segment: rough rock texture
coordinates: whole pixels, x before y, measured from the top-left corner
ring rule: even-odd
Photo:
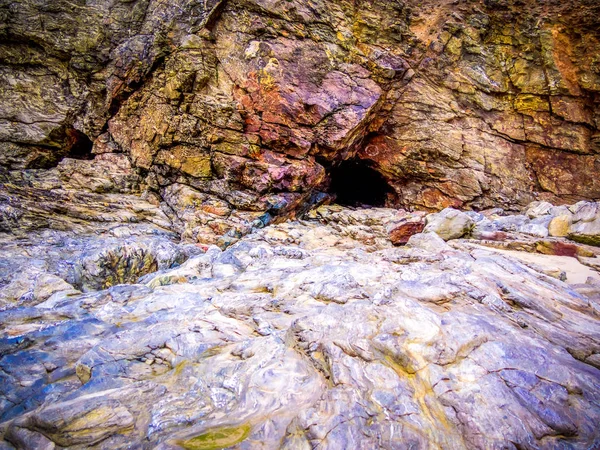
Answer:
[[[289,449],[442,448],[446,449],[595,448],[600,442],[600,274],[591,270],[586,284],[574,283],[551,256],[538,256],[535,263],[482,246],[486,241],[459,240],[445,242],[433,232],[413,235],[406,247],[396,247],[388,240],[387,227],[402,215],[394,209],[351,210],[329,205],[310,213],[316,220],[279,224],[254,232],[222,252],[214,245],[180,265],[143,276],[136,284],[112,286],[97,292],[60,291],[44,302],[0,311],[0,447],[5,448],[120,448],[197,449],[236,448]],[[45,260],[48,272],[79,254],[77,249],[48,232],[29,233],[30,246],[45,246],[56,253]],[[40,256],[26,256],[23,247],[7,241],[0,247],[6,261],[41,265]],[[506,243],[535,247],[536,237],[511,232]],[[598,249],[577,244],[588,260],[598,262]]]
[[[600,5],[597,1],[469,0],[203,0],[0,0],[0,449],[115,448],[195,449],[543,449],[600,447],[600,202],[600,75]],[[336,196],[347,206],[330,205]]]
[[[377,172],[387,186],[384,203],[429,210],[457,207],[524,206],[537,197],[557,203],[600,198],[600,25],[600,6],[595,0],[527,2],[509,0],[463,1],[378,1],[214,0],[58,1],[21,0],[0,2],[0,164],[5,170],[49,168],[66,156],[101,161],[122,154],[142,191],[150,190],[162,204],[179,232],[189,238],[212,244],[229,232],[229,241],[246,232],[255,219],[267,223],[275,217],[290,217],[310,204],[322,201],[337,163],[348,159]],[[9,171],[8,182],[19,176]]]

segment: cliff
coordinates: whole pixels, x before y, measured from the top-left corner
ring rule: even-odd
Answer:
[[[515,210],[538,198],[560,204],[600,198],[600,47],[599,4],[593,0],[572,2],[474,1],[218,1],[101,0],[85,2],[19,0],[0,3],[0,163],[14,195],[25,196],[11,202],[14,207],[27,202],[51,204],[57,200],[26,190],[15,170],[28,169],[37,181],[42,170],[69,165],[63,189],[56,187],[55,197],[75,199],[66,190],[101,192],[143,192],[166,213],[183,236],[210,244],[226,233],[239,236],[258,219],[267,222],[276,217],[290,217],[325,198],[318,193],[345,195],[335,186],[376,182],[382,186],[369,197],[355,199],[364,203],[439,211],[447,206],[482,209],[497,206]],[[53,213],[49,204],[31,223],[47,220]],[[85,181],[70,187],[75,172]]]

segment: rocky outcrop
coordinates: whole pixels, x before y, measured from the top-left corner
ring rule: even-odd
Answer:
[[[582,0],[572,4],[500,1],[461,2],[304,2],[255,0],[157,1],[41,2],[23,0],[0,3],[0,161],[9,185],[15,184],[15,170],[50,168],[65,158],[94,159],[93,172],[115,158],[138,178],[135,188],[156,198],[181,236],[206,243],[236,240],[258,220],[267,223],[278,217],[292,217],[323,198],[337,184],[330,178],[344,175],[334,169],[344,161],[359,165],[367,173],[375,173],[386,187],[372,203],[429,210],[523,206],[536,199],[560,203],[599,198],[600,44],[598,2]],[[95,189],[112,190],[104,175],[90,174]],[[131,175],[110,180],[120,188],[131,183]]]
[[[597,1],[469,0],[309,0],[0,0],[0,448],[325,449],[417,448],[470,449],[596,448],[600,446],[600,73],[600,5]]]
[[[506,448],[594,448],[600,441],[600,280],[597,248],[572,243],[591,265],[586,269],[574,257],[533,254],[543,238],[508,230],[505,242],[465,239],[445,241],[434,232],[414,234],[405,246],[394,246],[387,235],[412,215],[395,209],[349,209],[334,205],[313,210],[308,219],[260,228],[223,251],[214,245],[199,253],[198,246],[167,245],[164,235],[144,224],[117,227],[104,235],[78,236],[46,229],[29,233],[27,240],[0,242],[5,267],[34,267],[68,286],[45,281],[48,291],[41,297],[36,290],[0,312],[0,446],[7,449],[144,447],[166,449],[268,448],[301,449],[426,448],[473,449]],[[487,221],[498,227],[509,222],[528,224],[529,216],[502,216],[499,212],[472,218],[477,225]],[[134,246],[147,252],[159,271],[143,275]],[[106,278],[127,265],[134,280]],[[112,244],[124,227],[130,230],[132,239],[122,238]],[[90,290],[91,279],[105,290]],[[566,246],[566,238],[546,238]],[[13,292],[6,285],[0,293]]]

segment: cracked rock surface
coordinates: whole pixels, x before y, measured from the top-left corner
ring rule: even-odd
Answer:
[[[586,282],[572,280],[550,255],[539,254],[533,263],[486,245],[504,245],[509,248],[535,248],[543,238],[514,231],[503,241],[464,239],[445,241],[434,233],[413,234],[405,247],[392,246],[387,233],[408,214],[394,209],[349,209],[333,205],[310,212],[308,220],[283,223],[254,231],[224,251],[213,245],[202,252],[174,243],[157,247],[135,241],[158,261],[187,260],[179,265],[165,262],[130,285],[113,283],[99,292],[84,286],[59,286],[50,297],[0,311],[0,432],[2,448],[192,448],[338,449],[343,448],[595,448],[600,442],[600,276],[591,263]],[[36,264],[59,280],[58,260],[82,254],[75,244],[68,246],[49,230],[44,234],[29,233],[30,247],[42,244],[55,252]],[[525,216],[471,216],[476,227],[535,220]],[[14,261],[35,258],[4,242],[2,251]],[[122,243],[120,256],[134,269],[139,256]],[[587,260],[598,261],[596,248],[572,243]],[[93,238],[81,236],[87,255],[94,255]],[[527,210],[549,213],[549,208],[534,204]],[[426,219],[443,220],[448,213]]]
[[[118,176],[120,188],[150,192],[185,238],[209,244],[240,237],[254,221],[301,215],[306,206],[320,202],[332,183],[333,170],[343,161],[351,161],[376,171],[388,188],[382,204],[429,210],[500,207],[518,209],[537,199],[559,204],[600,198],[600,45],[598,1],[544,2],[506,0],[466,1],[409,0],[397,1],[195,0],[73,1],[6,0],[0,2],[0,182],[15,185],[15,169],[43,170],[54,167],[65,157],[98,161],[86,171],[95,181],[79,189],[106,189],[107,160],[130,173]]]

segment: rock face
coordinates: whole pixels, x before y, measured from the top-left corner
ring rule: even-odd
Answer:
[[[0,0],[0,449],[113,448],[200,449],[543,449],[600,447],[600,101],[600,4],[596,1],[351,0]]]
[[[529,448],[595,448],[600,442],[600,274],[592,270],[585,284],[571,278],[573,271],[562,271],[574,258],[539,255],[535,262],[481,245],[483,241],[442,239],[434,232],[414,234],[404,248],[391,245],[386,227],[400,219],[397,209],[354,210],[325,205],[310,214],[316,219],[275,225],[253,232],[223,252],[214,245],[201,254],[171,247],[150,252],[156,260],[173,259],[178,251],[191,256],[183,264],[145,275],[134,284],[83,293],[64,286],[43,302],[26,303],[0,312],[0,448],[27,448],[292,449],[438,448],[450,449]],[[42,267],[59,279],[57,261],[86,260],[98,239],[112,240],[112,236],[79,236],[79,247],[57,232],[29,233],[28,245],[4,242],[0,248],[5,262]],[[528,245],[519,234],[509,234],[514,245]],[[136,261],[134,252],[121,251],[122,260]],[[104,274],[88,271],[87,279],[105,280]],[[39,252],[23,250],[37,246],[49,249]],[[593,251],[586,259],[597,264]]]
[[[98,181],[83,188],[114,190],[106,181],[106,160],[129,172],[109,181],[152,193],[181,235],[206,243],[237,239],[257,220],[267,223],[277,217],[292,217],[308,205],[319,201],[344,173],[335,169],[345,161],[360,166],[355,184],[375,174],[386,187],[372,203],[439,211],[446,207],[519,207],[537,198],[557,203],[600,198],[600,64],[600,6],[594,0],[579,0],[575,3],[498,1],[473,2],[427,1],[313,2],[256,0],[162,1],[156,0],[75,2],[0,1],[0,160],[6,185],[20,184],[14,169],[50,169],[63,158],[95,159]]]

